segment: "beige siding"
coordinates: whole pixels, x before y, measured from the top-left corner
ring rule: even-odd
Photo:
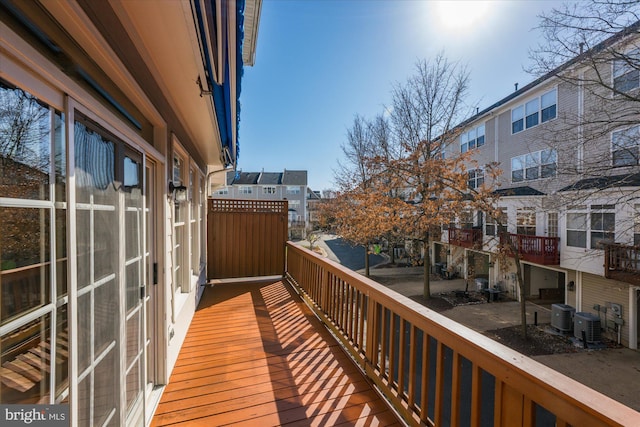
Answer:
[[[625,283],[609,280],[600,276],[584,273],[582,279],[582,311],[598,315],[598,311],[594,307],[596,304],[600,306],[600,313],[601,323],[604,328],[603,336],[615,341],[617,337],[613,327],[607,327],[607,323],[613,320],[613,316],[609,304],[614,303],[622,305],[622,314],[625,323],[622,328],[621,339],[623,346],[629,346],[629,327],[628,323],[629,315],[629,285]],[[606,307],[607,309],[606,316],[603,310]]]

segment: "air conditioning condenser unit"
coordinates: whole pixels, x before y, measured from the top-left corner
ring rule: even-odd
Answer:
[[[573,328],[573,317],[575,313],[575,308],[565,304],[552,304],[551,321],[551,326],[560,331],[565,332],[571,332]]]
[[[591,343],[601,341],[601,325],[599,316],[585,312],[577,312],[574,317],[574,336],[581,339],[583,338],[582,333],[585,332],[585,341]]]

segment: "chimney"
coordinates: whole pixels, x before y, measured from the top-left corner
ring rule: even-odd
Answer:
[[[518,89],[518,83],[516,83],[518,82],[514,83],[515,90],[513,91],[517,91]]]

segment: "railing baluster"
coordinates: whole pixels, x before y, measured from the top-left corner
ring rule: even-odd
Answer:
[[[405,328],[406,322],[401,316],[399,326],[399,340],[398,363],[398,393],[401,398],[404,398],[404,384],[405,356]]]
[[[409,353],[408,381],[408,391],[407,395],[408,407],[415,411],[416,404],[415,399],[416,375],[416,352],[415,348],[416,344],[416,337],[417,329],[414,324],[410,324],[409,345],[408,349]]]
[[[435,389],[434,420],[434,424],[438,426],[442,425],[442,422],[444,384],[445,377],[444,372],[444,347],[441,341],[438,339],[436,346],[436,368]]]
[[[422,359],[421,380],[421,387],[420,418],[422,422],[427,422],[428,418],[428,409],[429,387],[429,363],[430,341],[429,337],[425,331],[423,331]]]
[[[454,350],[452,360],[451,390],[451,412],[450,416],[452,426],[458,426],[460,423],[460,402],[461,360],[459,353]]]
[[[482,369],[476,364],[472,364],[472,375],[471,398],[471,418],[470,422],[472,427],[480,427],[481,419],[481,406],[482,398],[481,400],[482,386]]]

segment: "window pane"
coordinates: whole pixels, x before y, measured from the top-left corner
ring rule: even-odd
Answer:
[[[575,247],[579,247],[586,248],[586,231],[577,231],[567,230],[567,246]]]
[[[613,166],[633,166],[638,164],[638,148],[633,148],[631,149],[621,149],[617,150],[612,153],[612,158]]]
[[[524,180],[523,170],[515,170],[513,171],[512,172],[512,181],[515,182],[519,182]]]
[[[35,97],[19,89],[12,89],[0,84],[0,193],[4,197],[27,199],[49,200],[50,165],[51,143],[51,112],[49,108],[39,103]]]
[[[595,232],[591,232],[591,249],[603,249],[602,243],[610,243],[614,242],[614,233]]]
[[[524,116],[524,107],[522,106],[520,106],[512,110],[512,122],[515,122],[523,118]]]
[[[575,230],[586,230],[586,213],[567,213],[567,228]]]
[[[66,201],[66,174],[67,170],[66,165],[66,145],[64,133],[64,115],[56,111],[54,118],[54,156],[55,178],[55,195],[56,201]]]
[[[525,108],[526,116],[529,116],[534,113],[537,113],[539,109],[539,105],[537,97],[536,99],[530,101],[526,103]]]
[[[485,138],[483,134],[482,136],[479,136],[476,141],[476,146],[479,147],[483,146],[485,142]]]
[[[554,89],[542,95],[541,100],[541,108],[544,109],[556,104],[556,93],[557,93],[556,89]]]
[[[556,151],[551,149],[549,150],[542,150],[541,153],[541,162],[542,164],[555,163],[556,161]]]
[[[461,145],[461,152],[463,153],[468,151],[468,145],[466,143]]]
[[[535,113],[526,117],[526,127],[529,128],[537,125],[538,123],[538,112]]]
[[[537,166],[540,162],[540,155],[539,151],[534,153],[530,153],[525,156],[525,165],[527,168]]]
[[[523,157],[515,157],[511,159],[511,169],[514,170],[519,170],[524,169],[524,166]]]
[[[633,147],[637,146],[639,144],[640,136],[638,131],[640,127],[635,126],[630,128],[618,131],[612,133],[612,139],[613,149]]]
[[[611,232],[615,231],[615,213],[603,213],[602,216],[602,222],[603,228],[601,228],[605,231]]]
[[[541,166],[541,178],[554,177],[556,174],[556,165],[554,164],[547,164],[549,165],[545,165]]]
[[[104,203],[108,201],[112,204],[116,192],[115,183],[115,144],[96,133],[88,129],[83,124],[76,122],[75,127],[75,145],[76,181],[77,201],[88,203],[93,195],[93,203]]]
[[[522,131],[524,126],[523,119],[519,119],[519,120],[513,122],[512,125],[512,133],[516,133]]]
[[[50,313],[4,335],[1,340],[2,353],[0,363],[3,369],[2,378],[0,385],[0,392],[3,404],[30,404],[43,400],[43,403],[49,403],[49,393],[51,357],[50,351],[51,337],[51,322]]]
[[[640,85],[640,70],[633,70],[614,79],[614,89],[620,92],[627,92],[636,88]]]
[[[526,178],[527,180],[531,180],[538,179],[539,177],[539,169],[536,165],[536,167],[528,168],[526,170]]]
[[[477,128],[477,137],[480,137],[485,135],[485,124],[481,125]]]
[[[2,288],[1,305],[1,320],[3,324],[21,314],[42,306],[50,302],[50,213],[50,209],[20,208],[0,208],[0,267],[0,283]]]
[[[594,230],[603,230],[603,214],[601,213],[591,213],[591,229]]]
[[[541,122],[545,122],[553,119],[556,118],[556,105],[553,105],[549,107],[542,110],[542,113]]]

